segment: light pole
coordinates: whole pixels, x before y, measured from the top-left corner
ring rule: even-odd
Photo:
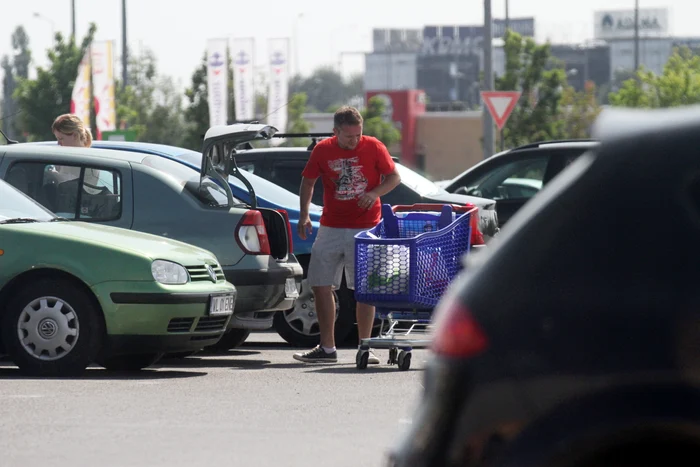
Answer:
[[[636,72],[639,68],[639,0],[635,0],[634,19],[634,71]]]
[[[493,37],[492,27],[491,0],[484,0],[484,40],[483,44],[484,70],[484,80],[482,88],[483,91],[490,91],[494,90],[493,62],[492,35]],[[483,135],[483,153],[484,159],[492,157],[494,149],[494,124],[490,113],[486,105],[482,103]]]
[[[44,16],[37,12],[34,12],[33,15],[34,17],[48,22],[51,26],[52,42],[55,36],[55,23],[50,19]]]
[[[75,41],[76,27],[76,17],[75,0],[71,0],[71,37],[73,41]]]
[[[127,68],[128,60],[127,33],[126,1],[127,0],[122,0],[122,89],[126,89],[128,78]]]

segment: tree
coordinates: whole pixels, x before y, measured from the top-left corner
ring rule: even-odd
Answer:
[[[183,145],[188,148],[198,151],[202,149],[202,138],[210,126],[209,113],[207,71],[207,53],[205,52],[199,67],[193,72],[191,85],[185,92],[188,103],[184,113],[187,124]],[[235,108],[232,61],[229,50],[228,90],[229,90],[228,113],[228,122],[236,121]]]
[[[597,99],[597,93],[594,85],[588,85],[584,91],[576,91],[572,86],[566,86],[563,91],[560,115],[559,120],[564,123],[560,137],[571,139],[581,139],[590,138],[590,131],[593,124],[602,109],[598,104]]]
[[[511,30],[507,30],[504,43],[505,61],[505,74],[495,80],[496,90],[507,91],[521,91],[521,98],[509,118],[503,133],[507,147],[514,147],[534,141],[559,138],[563,130],[563,123],[558,119],[563,88],[566,84],[566,74],[562,68],[553,65],[549,44],[537,45],[533,38],[525,38]]]
[[[288,123],[286,133],[310,133],[310,126],[308,122],[304,120],[303,116],[306,111],[306,107],[307,97],[305,93],[297,93],[293,95],[287,108],[288,114]],[[307,146],[310,144],[309,138],[290,138],[292,139],[287,139],[283,145],[292,147]]]
[[[20,129],[28,134],[28,140],[45,140],[52,139],[51,125],[56,116],[69,112],[72,92],[77,75],[78,66],[93,40],[96,29],[95,25],[91,24],[87,35],[82,41],[80,45],[76,45],[75,40],[65,41],[61,33],[56,33],[54,46],[47,51],[50,64],[48,69],[37,68],[37,77],[34,81],[27,78],[19,79],[18,86],[13,95],[21,112],[18,116],[17,122]]]
[[[29,66],[31,62],[31,52],[29,48],[29,38],[22,26],[18,26],[12,34],[11,39],[14,55],[11,60],[6,54],[1,60],[0,65],[3,71],[3,94],[4,98],[0,107],[0,114],[3,116],[2,125],[3,130],[11,137],[18,137],[16,120],[14,117],[18,111],[18,107],[13,95],[17,87],[18,80],[28,78],[29,70]]]
[[[391,122],[384,119],[385,105],[384,101],[377,96],[370,98],[362,114],[364,122],[363,127],[363,133],[367,135],[376,137],[389,148],[401,140],[401,133]]]
[[[290,81],[289,88],[290,95],[303,92],[307,95],[309,109],[316,112],[333,111],[358,94],[362,94],[364,85],[362,75],[356,75],[346,82],[341,75],[331,67],[321,67],[316,70],[307,78],[298,75],[293,77]]]
[[[650,108],[667,108],[700,103],[700,56],[694,55],[688,47],[676,49],[664,67],[662,74],[658,75],[643,68],[637,72],[635,78],[624,81],[619,91],[609,94],[610,105],[616,106]]]

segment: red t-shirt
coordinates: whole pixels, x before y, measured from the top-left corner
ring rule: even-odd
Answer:
[[[395,165],[385,145],[374,137],[363,135],[354,151],[343,149],[338,145],[336,136],[319,141],[314,148],[302,174],[303,177],[313,179],[321,177],[324,189],[323,210],[320,222],[323,226],[342,228],[370,228],[378,224],[381,219],[381,203],[379,198],[371,208],[365,209],[358,206],[358,200],[361,195],[379,185],[383,176],[394,172]]]

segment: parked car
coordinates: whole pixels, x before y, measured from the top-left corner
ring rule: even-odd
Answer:
[[[391,453],[389,466],[612,466],[697,465],[700,461],[700,383],[697,376],[700,335],[700,268],[700,157],[700,106],[682,109],[658,111],[605,110],[595,123],[594,136],[602,143],[590,147],[515,215],[476,264],[467,261],[466,270],[436,309],[433,349],[424,377],[425,389],[411,424]]]
[[[271,328],[274,313],[293,307],[302,277],[302,268],[290,250],[289,222],[281,212],[266,208],[248,209],[247,204],[233,196],[228,184],[223,182],[216,166],[230,160],[223,145],[233,145],[258,138],[267,138],[272,131],[265,125],[234,125],[210,129],[205,144],[208,148],[200,171],[194,171],[177,162],[159,156],[121,151],[25,144],[12,144],[0,147],[0,178],[11,180],[15,186],[62,217],[137,230],[183,241],[212,251],[221,263],[226,279],[235,285],[238,293],[235,312],[229,324],[230,330],[214,347],[220,349],[232,348],[242,343],[252,330]]]
[[[310,215],[314,232],[305,239],[301,239],[298,234],[299,209],[300,205],[298,191],[292,192],[251,172],[246,171],[244,177],[254,189],[249,189],[241,179],[232,175],[228,175],[228,182],[233,195],[249,205],[255,201],[257,205],[286,212],[291,223],[293,252],[305,271],[308,266],[312,245],[319,227],[322,208],[312,202],[310,208]],[[298,288],[299,296],[294,305],[286,314],[277,315],[274,324],[275,330],[290,344],[301,347],[311,347],[318,344],[320,337],[313,293],[306,283],[306,274]],[[185,148],[153,143],[110,141],[94,141],[92,147],[151,154],[167,158],[199,171],[202,163],[202,154]],[[342,303],[345,310],[340,320],[336,322],[336,337],[340,343],[350,334],[354,326],[354,309],[349,310],[355,303],[351,291],[344,287],[336,293],[337,318]],[[39,144],[56,144],[52,142]]]
[[[220,264],[211,252],[177,241],[135,231],[84,222],[68,222],[58,217],[5,181],[0,180],[0,353],[8,354],[24,373],[41,376],[69,376],[81,373],[94,361],[111,370],[137,370],[151,365],[165,352],[183,352],[214,344],[223,336],[233,313],[236,297],[236,288],[226,281]]]
[[[402,179],[401,184],[382,198],[382,202],[394,205],[401,204],[435,203],[446,204],[462,204],[472,203],[479,207],[480,218],[472,244],[484,244],[484,238],[489,239],[495,235],[498,229],[495,208],[495,201],[470,196],[450,194],[436,186],[429,180],[396,161]],[[312,144],[307,147],[294,147],[254,148],[249,143],[245,143],[237,150],[236,159],[237,167],[249,173],[268,180],[289,191],[298,193],[301,179],[301,175],[316,141],[330,134],[312,134],[314,138]],[[312,294],[304,281],[301,286],[300,297],[294,308],[275,316],[275,328],[282,337],[289,342],[303,346],[317,344],[320,335]],[[340,342],[353,335],[355,328],[355,302],[354,293],[346,288],[344,276],[341,287],[337,292],[339,306],[335,326],[336,340]],[[323,189],[320,179],[315,186],[312,203],[319,206],[323,206]],[[309,254],[299,254],[298,258],[304,269],[305,279],[310,257],[310,247]],[[275,137],[291,136],[277,133]]]
[[[591,140],[559,140],[532,143],[498,153],[466,170],[451,180],[444,180],[435,183],[451,193],[464,194],[483,197],[495,200],[500,226],[504,225],[517,211],[569,164],[583,153],[598,146],[598,142]]]

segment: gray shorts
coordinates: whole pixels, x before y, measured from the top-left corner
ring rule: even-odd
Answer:
[[[312,248],[307,279],[311,287],[332,286],[336,289],[340,288],[343,269],[345,270],[347,287],[354,291],[354,281],[355,269],[354,265],[355,251],[355,245],[354,236],[361,231],[368,230],[368,228],[336,228],[324,226],[320,226]]]

